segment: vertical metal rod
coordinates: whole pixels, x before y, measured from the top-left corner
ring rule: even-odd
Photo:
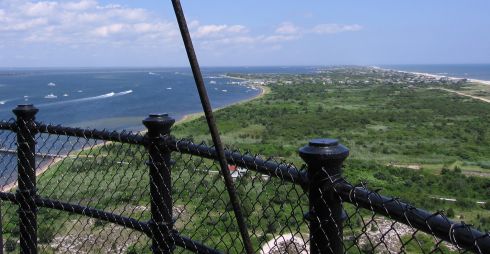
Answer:
[[[18,188],[16,193],[19,204],[20,234],[20,253],[24,254],[33,253],[37,253],[37,207],[35,202],[36,196],[35,148],[35,137],[36,131],[34,119],[38,109],[31,105],[18,105],[13,111],[17,118],[17,149],[18,171]]]
[[[311,181],[308,187],[309,195],[309,213],[308,218],[310,222],[310,253],[315,254],[338,254],[343,253],[343,222],[347,218],[339,196],[332,187],[332,183],[342,176],[342,164],[349,154],[349,150],[334,139],[315,139],[310,141],[308,145],[300,149],[299,153],[301,157],[308,165],[308,176]]]
[[[171,151],[163,147],[159,141],[162,135],[169,135],[171,127],[176,121],[165,114],[151,114],[142,122],[148,130],[147,134],[150,141],[148,148],[149,158],[148,164],[149,168],[150,184],[151,214],[151,222],[150,222],[152,242],[152,251],[156,254],[171,254],[175,248],[175,242],[173,239],[173,228],[172,207],[173,203],[172,199],[171,172]]]
[[[204,112],[214,145],[218,154],[219,162],[221,170],[224,180],[240,231],[244,245],[246,253],[253,254],[253,247],[248,232],[247,226],[245,222],[243,214],[241,210],[240,202],[236,193],[231,175],[228,169],[228,165],[225,157],[224,150],[215,121],[211,106],[204,83],[189,31],[187,25],[180,0],[172,0],[173,7],[180,30],[191,67]]]

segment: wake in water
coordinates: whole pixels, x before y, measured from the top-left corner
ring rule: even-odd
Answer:
[[[14,101],[19,99],[17,98],[13,98],[11,99],[0,100],[0,105],[3,105],[7,103],[8,102]]]
[[[71,103],[84,102],[88,101],[104,99],[108,98],[121,96],[129,94],[133,92],[133,90],[126,90],[128,91],[124,91],[116,93],[112,92],[105,94],[92,97],[81,98],[77,99],[63,101],[50,103],[40,104],[37,106],[43,107]]]

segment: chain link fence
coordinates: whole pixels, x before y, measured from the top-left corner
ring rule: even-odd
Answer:
[[[18,114],[18,119],[0,122],[0,159],[2,242],[4,252],[44,253],[244,253],[244,246],[218,163],[215,149],[203,143],[194,143],[190,140],[174,138],[168,135],[173,119],[156,132],[149,124],[149,132],[116,132],[71,128],[37,123],[32,119]],[[301,154],[307,165],[301,167],[228,148],[225,154],[255,253],[462,253],[467,252],[490,253],[490,234],[473,230],[469,224],[451,222],[442,212],[429,213],[409,205],[395,198],[385,197],[363,185],[351,185],[342,178],[341,165],[349,152],[333,141],[321,140],[303,148]]]

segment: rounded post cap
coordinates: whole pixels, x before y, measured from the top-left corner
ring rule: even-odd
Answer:
[[[17,117],[21,117],[26,118],[34,117],[39,110],[40,109],[36,108],[33,104],[19,104],[17,107],[12,110],[12,111]]]
[[[167,117],[170,115],[167,113],[150,113],[149,116],[149,118],[160,118]]]
[[[320,147],[331,147],[336,146],[339,144],[337,139],[321,138],[317,138],[319,139],[313,139],[309,141],[309,146]]]
[[[315,159],[322,160],[342,160],[346,158],[349,154],[349,149],[341,144],[339,143],[337,139],[323,138],[315,139],[310,140],[308,145],[303,147],[299,149],[299,153],[301,157],[305,160]]]
[[[171,127],[175,122],[175,120],[166,113],[151,113],[147,118],[143,120],[143,123],[147,128],[150,132],[154,132],[167,133],[169,132]]]

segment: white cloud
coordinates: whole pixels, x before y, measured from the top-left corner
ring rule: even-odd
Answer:
[[[112,34],[116,34],[122,32],[124,28],[128,28],[128,26],[124,24],[119,24],[114,24],[103,26],[96,28],[93,32],[94,35],[102,37],[106,37]]]
[[[7,18],[5,11],[2,9],[0,9],[0,22],[4,22],[8,19]]]
[[[34,18],[36,19],[32,19],[20,22],[13,23],[6,25],[0,27],[0,31],[23,31],[38,27],[46,24],[47,22],[48,21],[44,18]]]
[[[288,41],[295,40],[300,38],[300,36],[294,35],[270,35],[272,36],[268,36],[263,39],[264,42],[272,43],[276,43]]]
[[[65,3],[63,4],[63,8],[67,10],[78,11],[82,11],[87,10],[98,6],[97,2],[94,0],[81,0],[83,1],[75,2],[71,2]]]
[[[23,5],[21,5],[21,9],[23,10],[25,15],[30,16],[45,16],[53,14],[54,10],[58,7],[58,3],[56,2],[46,2],[42,1],[44,2],[28,2]]]
[[[275,32],[279,34],[296,34],[300,32],[300,28],[293,24],[294,23],[287,22],[285,22],[281,24],[276,28]]]
[[[223,24],[225,25],[207,25],[197,26],[197,28],[194,34],[196,38],[211,37],[220,37],[233,36],[237,34],[245,33],[247,32],[247,28],[245,26],[241,25],[229,25]]]
[[[146,39],[152,38],[153,42],[145,41],[144,43],[159,43],[177,38],[178,32],[176,24],[162,20],[146,10],[139,8],[131,8],[115,4],[104,5],[95,0],[59,1],[0,0],[0,40],[10,44],[29,43],[58,43],[84,45],[89,45],[115,43],[142,43]]]
[[[99,46],[103,48],[123,45],[133,47],[150,47],[163,46],[167,49],[174,50],[182,43],[176,22],[165,20],[150,11],[140,8],[133,8],[116,4],[103,4],[96,0],[47,0],[43,1],[27,0],[0,0],[0,41],[6,48],[24,45],[44,44],[51,47],[66,46],[66,48],[75,48]],[[311,34],[331,34],[350,31],[361,31],[362,26],[355,24],[320,24],[313,27],[302,27],[290,22],[283,22],[270,31],[254,31],[250,28],[242,24],[206,24],[192,19],[189,23],[189,29],[196,45],[204,50],[209,49],[218,50],[232,49],[244,46],[261,48],[280,49],[284,43],[300,39]]]
[[[318,34],[334,34],[344,32],[350,32],[359,31],[363,29],[362,25],[356,24],[320,24],[312,28],[311,32]]]

